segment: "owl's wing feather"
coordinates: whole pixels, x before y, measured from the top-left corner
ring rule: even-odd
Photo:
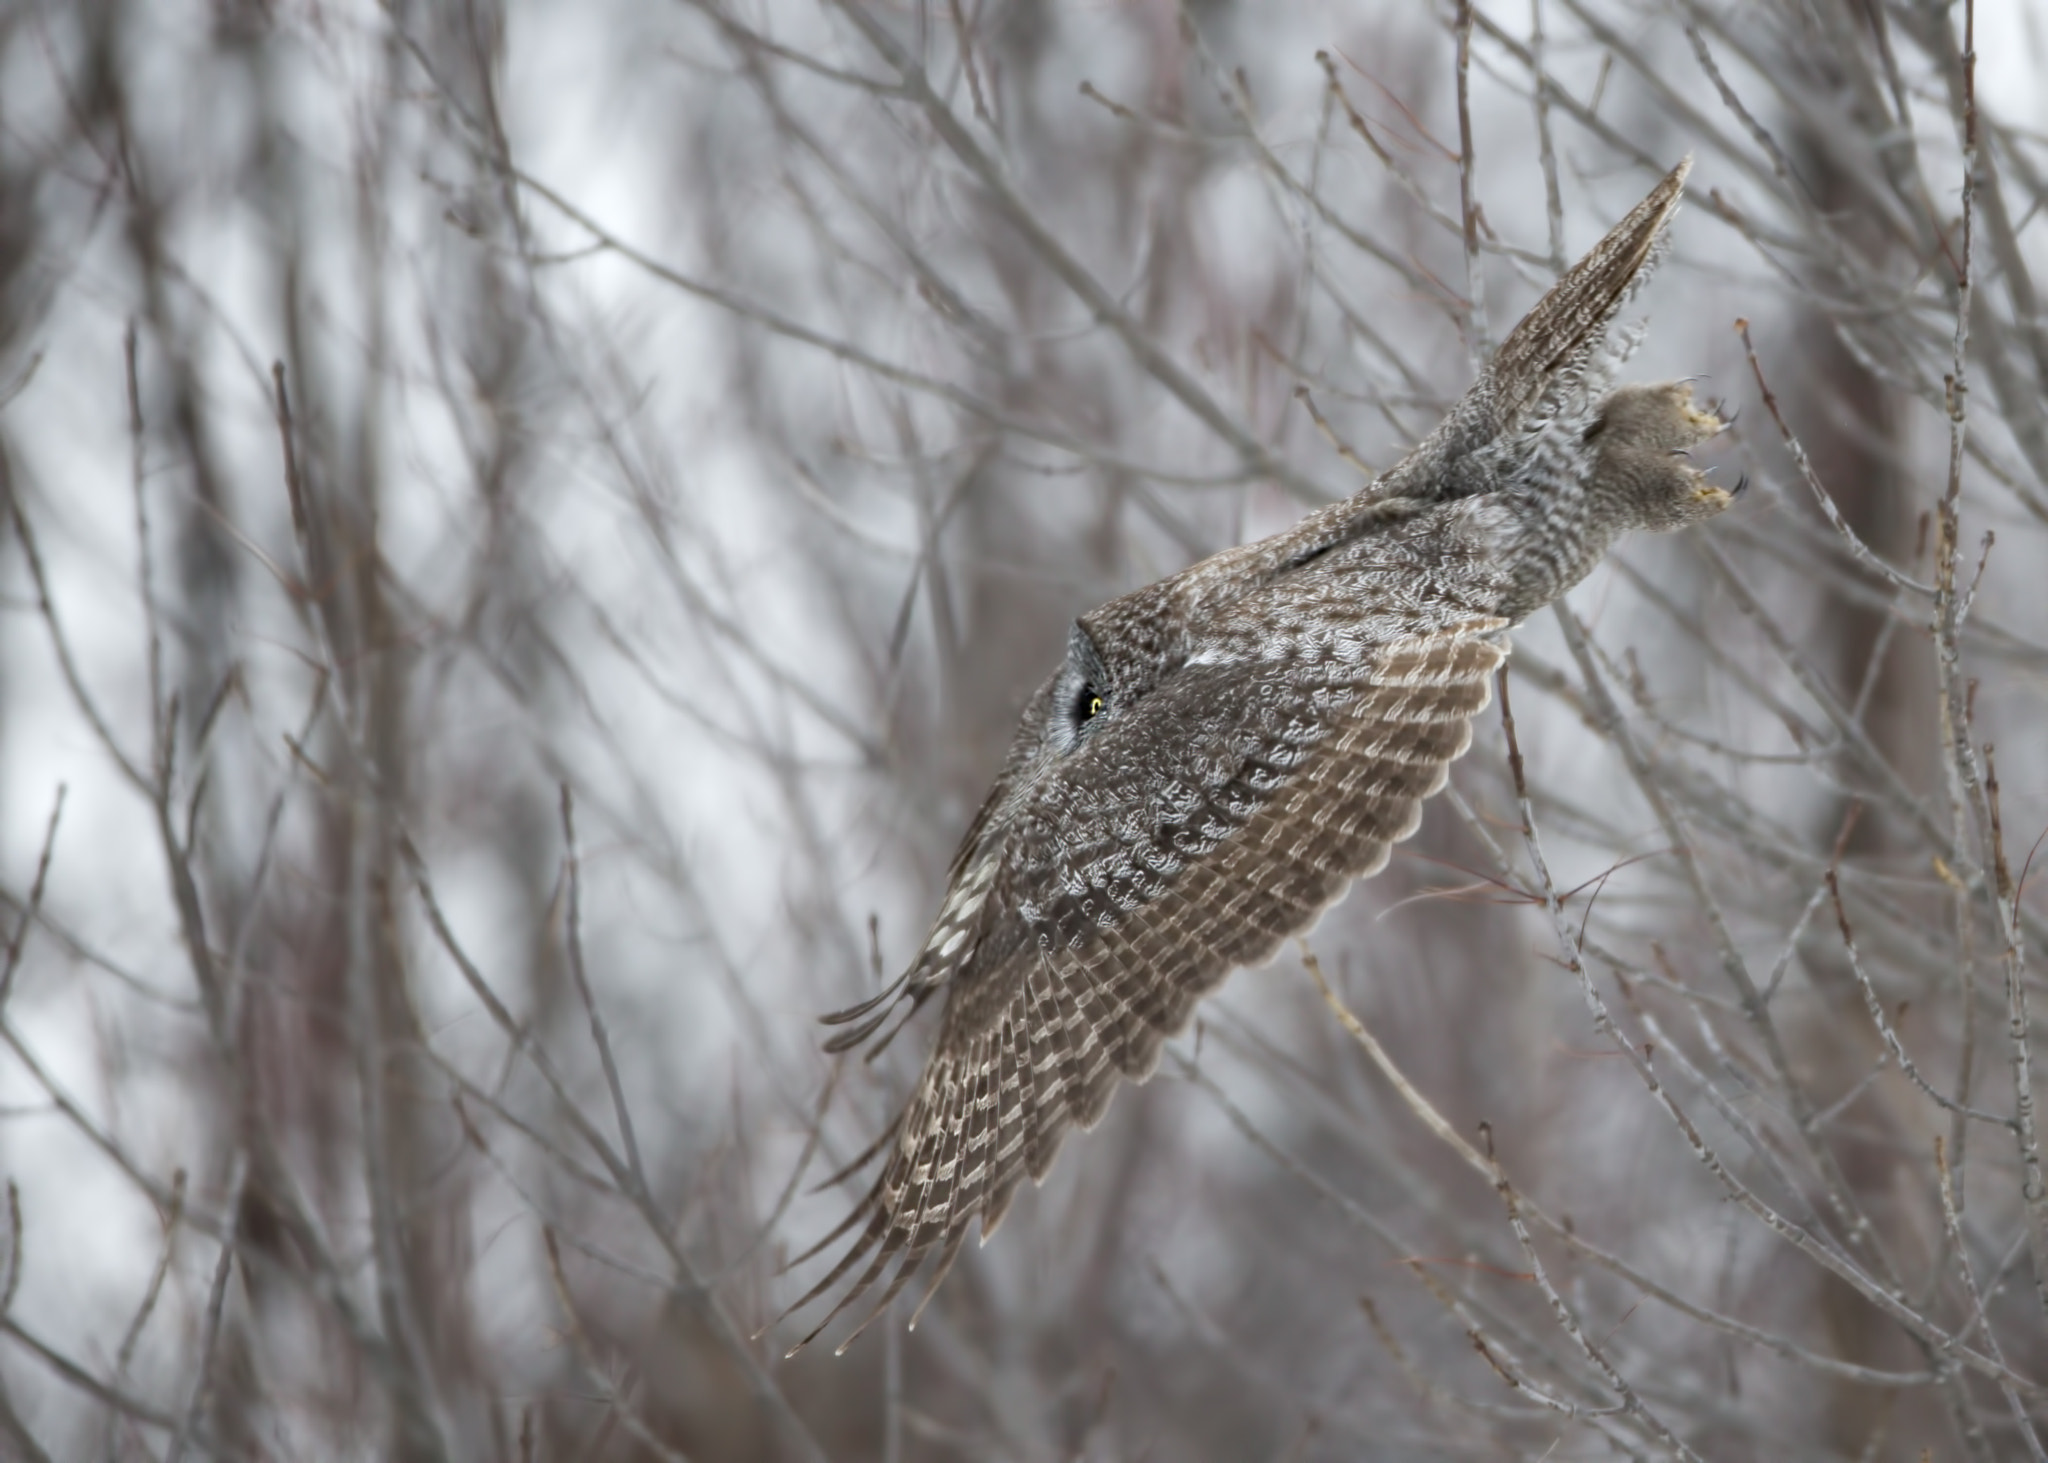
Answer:
[[[1069,1129],[1093,1127],[1123,1079],[1143,1080],[1155,1068],[1164,1040],[1184,1027],[1196,1003],[1238,966],[1265,961],[1359,878],[1378,871],[1465,749],[1505,649],[1491,637],[1502,622],[1481,621],[1295,664],[1284,677],[1269,663],[1189,665],[1073,756],[1094,758],[1097,776],[1058,778],[1012,830],[978,913],[974,942],[943,982],[948,1001],[937,1043],[875,1182],[829,1242],[859,1226],[848,1252],[791,1311],[833,1291],[860,1270],[806,1344],[896,1267],[862,1327],[883,1311],[935,1249],[941,1277],[977,1217],[985,1240],[1000,1222],[1024,1175],[1042,1179]],[[1119,760],[1119,741],[1177,749],[1163,780],[1156,759]],[[1070,841],[1076,828],[1108,830],[1083,847]]]

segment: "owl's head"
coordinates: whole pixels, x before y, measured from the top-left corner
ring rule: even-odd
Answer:
[[[1117,598],[1078,618],[1069,629],[1065,654],[1056,669],[1026,704],[982,832],[993,832],[1041,786],[1076,759],[1118,755],[1118,733],[1129,731],[1128,716],[1177,672],[1186,659],[1183,612],[1174,578]]]
[[[1045,752],[1053,757],[1070,754],[1106,725],[1113,702],[1122,702],[1115,674],[1085,620],[1076,621],[1070,630],[1066,657],[1035,705],[1027,724],[1036,721]]]
[[[1057,669],[1027,705],[1011,758],[1011,771],[1020,771],[1019,763],[1044,764],[1079,753],[1114,726],[1127,711],[1169,675],[1180,656],[1179,637],[1169,632],[1171,579],[1111,601],[1076,620],[1070,628],[1065,655]]]

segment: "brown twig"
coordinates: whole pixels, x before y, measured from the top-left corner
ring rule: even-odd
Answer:
[[[1466,272],[1467,343],[1475,361],[1475,375],[1491,356],[1491,334],[1487,317],[1483,268],[1479,248],[1479,217],[1469,90],[1473,0],[1457,0],[1454,22],[1456,61],[1456,101],[1459,129],[1459,178],[1460,216]]]
[[[1934,586],[1920,583],[1888,563],[1871,549],[1844,519],[1833,498],[1822,484],[1803,445],[1785,420],[1777,398],[1766,380],[1750,336],[1748,319],[1738,319],[1735,324],[1764,404],[1779,432],[1783,445],[1831,526],[1849,548],[1853,556],[1900,589],[1916,595],[1932,596],[1935,592]]]

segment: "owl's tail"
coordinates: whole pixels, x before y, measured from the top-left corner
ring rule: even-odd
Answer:
[[[1692,162],[1689,154],[1581,260],[1571,267],[1507,336],[1467,400],[1486,409],[1492,436],[1517,428],[1552,388],[1582,372],[1591,356],[1605,344],[1607,333],[1619,311],[1646,278],[1661,252],[1665,227],[1677,209]]]
[[[1498,465],[1485,450],[1506,439],[1544,430],[1553,419],[1573,416],[1615,361],[1609,333],[1618,314],[1652,271],[1663,250],[1665,228],[1677,209],[1691,164],[1689,155],[1547,292],[1509,334],[1470,389],[1433,432],[1395,469],[1366,487],[1342,509],[1334,510],[1335,536],[1340,538],[1380,520],[1359,517],[1361,508],[1377,514],[1392,500],[1411,499],[1427,505],[1499,489]]]

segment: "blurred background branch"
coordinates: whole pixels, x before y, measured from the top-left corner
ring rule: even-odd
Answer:
[[[8,1187],[0,1319],[0,1453],[29,1459],[1966,1458],[2048,1458],[2048,1221],[2034,1103],[2048,907],[2031,876],[2047,814],[2048,339],[2043,25],[2030,8],[1912,0],[1441,0],[1435,6],[724,1],[12,0],[0,12],[0,1141]],[[784,1267],[841,1216],[831,1185],[903,1096],[920,1032],[867,1066],[825,1058],[811,1017],[875,991],[917,947],[955,843],[1074,614],[1216,549],[1271,531],[1399,460],[1548,279],[1687,151],[1699,160],[1632,376],[1698,375],[1741,416],[1724,466],[1757,490],[1705,533],[1633,544],[1519,639],[1503,709],[1392,867],[1325,918],[1308,953],[1241,976],[905,1332],[785,1362],[774,1319],[813,1276]]]

